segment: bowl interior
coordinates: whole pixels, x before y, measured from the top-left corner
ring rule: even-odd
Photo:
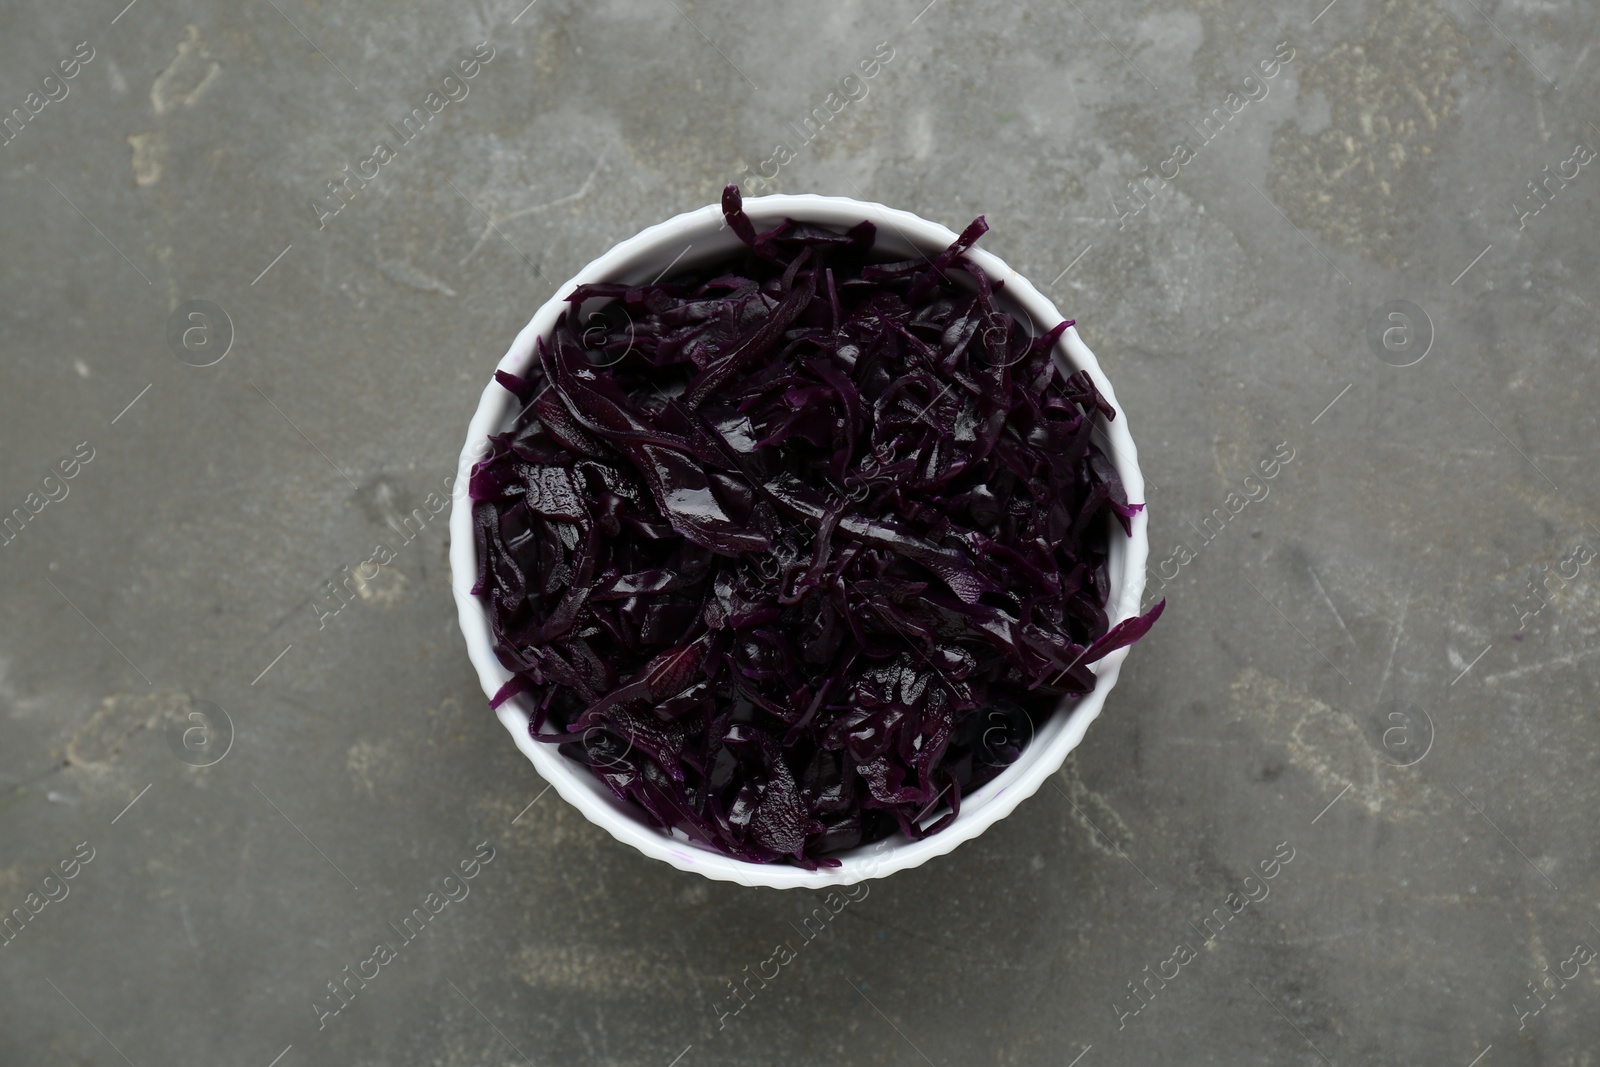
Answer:
[[[1092,666],[1098,681],[1093,691],[1061,708],[1039,727],[1017,761],[983,787],[963,797],[960,815],[944,830],[920,841],[890,839],[838,854],[841,866],[812,872],[786,865],[749,863],[703,849],[677,832],[669,834],[647,824],[641,811],[616,799],[587,768],[528,736],[529,711],[517,697],[500,706],[497,715],[543,778],[594,822],[646,854],[712,878],[782,888],[849,884],[917,865],[972,838],[1010,812],[1057,770],[1101,709],[1128,651],[1122,648]],[[741,244],[714,205],[657,224],[613,248],[560,287],[516,338],[498,368],[521,376],[533,365],[535,338],[550,334],[575,285],[603,281],[644,283],[674,271],[727,259]],[[486,612],[470,591],[478,568],[467,483],[471,466],[488,451],[487,435],[508,429],[519,412],[513,396],[491,380],[472,421],[458,467],[450,527],[452,584],[470,657],[486,694],[493,694],[511,675],[494,656]],[[931,257],[958,236],[943,226],[879,204],[815,195],[776,195],[745,200],[744,208],[758,229],[766,229],[787,217],[844,229],[868,218],[878,227],[876,249],[892,258]],[[1055,352],[1057,363],[1068,371],[1086,370],[1119,416],[1113,420],[1099,419],[1099,443],[1116,466],[1132,501],[1145,498],[1136,450],[1112,388],[1075,329],[1069,328]],[[1112,523],[1107,567],[1111,591],[1106,611],[1112,624],[1136,614],[1145,583],[1147,513],[1136,515],[1130,538]],[[1048,299],[991,253],[975,249],[966,257],[1004,287],[999,298],[1008,309],[1041,333],[1063,318]]]

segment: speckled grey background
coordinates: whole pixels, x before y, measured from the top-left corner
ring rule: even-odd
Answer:
[[[0,903],[13,918],[0,949],[0,1064],[16,1065],[938,1064],[1591,1065],[1600,1055],[1600,838],[1596,833],[1596,301],[1597,19],[1579,0],[1068,0],[1058,5],[913,0],[762,9],[703,0],[462,4],[69,0],[0,9],[0,195],[0,514],[23,508],[0,553]],[[1078,325],[1117,387],[1151,483],[1153,567],[1166,563],[1168,615],[1131,657],[1105,713],[1059,777],[987,835],[842,907],[813,942],[796,930],[821,897],[713,884],[642,859],[544,790],[484,705],[455,625],[441,515],[334,616],[318,599],[450,475],[475,399],[510,339],[559,282],[615,242],[788,155],[768,189],[859,195],[959,227],[986,212],[987,246],[1034,279]],[[492,56],[369,181],[329,193],[483,41]],[[486,841],[494,859],[408,943],[394,929]],[[336,999],[328,984],[366,965],[379,941],[402,946],[374,979]],[[731,993],[787,940],[801,946],[776,979]],[[842,83],[882,41],[893,54],[869,82]],[[1244,480],[1277,452],[1293,454],[1270,481]],[[812,108],[830,119],[803,145]]]

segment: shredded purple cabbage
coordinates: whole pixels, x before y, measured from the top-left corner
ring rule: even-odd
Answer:
[[[1108,629],[1106,559],[1113,518],[1125,533],[1142,504],[1129,504],[1115,467],[1089,438],[1095,416],[1116,417],[1085,372],[1062,375],[1050,356],[1069,321],[1033,337],[996,301],[999,286],[963,257],[988,226],[981,216],[933,260],[880,261],[868,221],[842,233],[791,220],[758,234],[732,185],[723,194],[724,219],[747,247],[743,255],[657,283],[580,285],[526,378],[496,372],[524,409],[471,475],[479,572],[473,592],[486,600],[497,656],[514,675],[492,704],[525,694],[533,737],[586,764],[615,795],[711,849],[747,861],[836,866],[829,854],[896,833],[920,839],[950,824],[967,795],[1016,759],[1038,723],[1096,684],[1088,665],[1143,636],[1165,605]]]

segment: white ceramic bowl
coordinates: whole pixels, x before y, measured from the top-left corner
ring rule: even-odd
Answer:
[[[554,746],[529,738],[529,714],[520,697],[507,701],[496,712],[517,745],[561,796],[617,839],[682,870],[750,886],[814,888],[849,884],[916,866],[971,839],[1007,815],[1057,771],[1101,710],[1129,649],[1121,649],[1095,663],[1096,687],[1045,722],[1018,760],[985,786],[962,799],[960,815],[945,829],[918,842],[894,838],[839,854],[840,866],[811,872],[789,865],[757,864],[726,857],[649,825],[641,811],[617,800],[586,767],[561,755]],[[579,271],[540,309],[512,343],[498,368],[523,376],[533,362],[536,337],[549,336],[568,296],[578,284],[611,281],[646,283],[671,266],[682,269],[730,256],[741,244],[724,222],[718,205],[710,205],[661,222],[624,241]],[[461,629],[485,694],[492,696],[512,675],[495,657],[485,609],[469,592],[476,580],[477,564],[467,473],[488,448],[487,435],[506,431],[518,410],[513,395],[491,380],[470,423],[457,474],[450,526],[450,561]],[[907,212],[853,199],[804,194],[745,199],[744,208],[759,231],[789,217],[842,230],[868,219],[877,227],[877,249],[894,256],[932,255],[956,239],[956,232]],[[1133,439],[1109,381],[1074,328],[1068,328],[1055,354],[1059,364],[1087,371],[1119,417],[1099,422],[1131,501],[1144,500],[1144,484]],[[1111,624],[1138,614],[1147,559],[1147,511],[1133,518],[1131,538],[1114,529],[1107,563],[1111,588],[1107,609]],[[1004,280],[1003,303],[1031,318],[1039,332],[1065,317],[1025,279],[992,254],[975,249],[967,257],[994,280]]]

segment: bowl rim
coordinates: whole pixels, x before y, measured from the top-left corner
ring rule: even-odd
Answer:
[[[944,829],[916,842],[895,836],[839,854],[841,866],[810,871],[787,864],[759,864],[728,857],[658,829],[621,803],[582,765],[528,735],[529,716],[519,697],[506,701],[495,713],[544,781],[595,824],[647,856],[713,879],[770,888],[819,888],[848,885],[915,867],[972,839],[1008,815],[1058,770],[1100,713],[1130,649],[1125,646],[1090,666],[1097,679],[1094,689],[1054,715],[1023,750],[1022,755],[991,782],[963,798],[961,814]],[[453,477],[449,556],[451,586],[468,655],[488,698],[513,675],[495,657],[486,612],[470,590],[476,581],[477,559],[469,486],[471,467],[488,452],[488,434],[504,432],[515,398],[491,377],[472,417]],[[728,229],[719,204],[710,204],[655,224],[616,244],[559,286],[516,336],[496,368],[520,375],[531,365],[536,338],[549,335],[571,292],[580,284],[626,279],[652,261],[659,263],[686,239],[691,247]],[[868,201],[816,194],[776,194],[743,200],[744,210],[759,230],[787,217],[831,227],[847,227],[866,219],[878,227],[880,244],[903,245],[928,255],[956,240],[957,232],[909,212]],[[1130,500],[1145,500],[1145,486],[1126,416],[1096,358],[1072,326],[1068,328],[1052,354],[1058,362],[1088,373],[1117,416],[1097,421]],[[1148,507],[1134,515],[1129,536],[1119,537],[1113,524],[1108,556],[1107,620],[1111,625],[1138,614],[1148,557]],[[1024,277],[991,252],[973,248],[965,257],[1003,286],[1006,297],[1038,323],[1063,321],[1058,309]]]

